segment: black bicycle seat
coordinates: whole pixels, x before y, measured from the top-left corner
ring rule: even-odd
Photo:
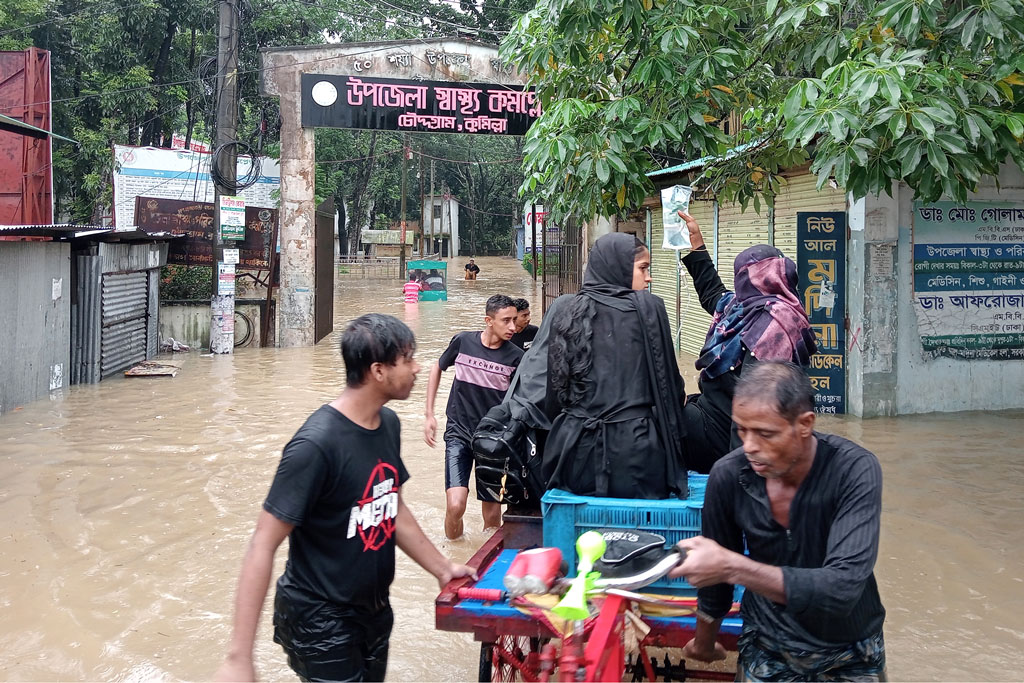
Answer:
[[[657,533],[608,528],[595,530],[603,535],[606,545],[606,550],[600,559],[595,563],[594,568],[603,578],[616,578],[637,576],[643,574],[663,561],[665,557],[677,551],[666,548],[666,539]]]

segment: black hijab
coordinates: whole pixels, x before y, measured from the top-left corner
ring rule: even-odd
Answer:
[[[633,312],[646,341],[645,348],[648,373],[654,399],[653,410],[660,440],[667,453],[667,470],[671,489],[680,498],[687,498],[687,477],[682,444],[685,433],[682,411],[684,393],[663,301],[646,290],[634,290],[632,286],[638,241],[634,236],[623,233],[611,233],[598,238],[591,251],[581,290],[577,293],[578,301],[584,298],[622,312]],[[600,372],[600,365],[594,367],[588,362],[586,370]],[[570,311],[592,308],[584,305],[571,307]],[[564,325],[574,325],[582,321],[565,320]],[[600,359],[600,362],[613,362],[613,359]],[[563,325],[555,325],[556,334]],[[627,319],[623,324],[633,324]]]

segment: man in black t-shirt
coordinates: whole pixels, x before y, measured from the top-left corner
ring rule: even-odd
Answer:
[[[444,558],[424,534],[402,499],[401,488],[409,476],[400,456],[400,424],[395,412],[383,406],[390,400],[407,400],[420,367],[414,359],[415,341],[409,328],[394,317],[370,313],[352,322],[344,332],[341,345],[346,368],[346,387],[338,398],[314,412],[286,446],[244,560],[236,596],[234,625],[228,655],[216,675],[216,680],[256,681],[252,654],[258,622],[269,583],[276,550],[287,536],[289,540],[288,561],[277,585],[274,607],[275,641],[283,646],[292,669],[304,680],[384,680],[393,618],[389,602],[389,588],[395,574],[395,544],[437,579],[442,587],[453,578],[474,575],[471,569]]]
[[[465,266],[465,280],[476,280],[480,269],[475,263],[474,259],[471,258]]]
[[[517,309],[516,332],[510,340],[514,344],[526,351],[531,347],[538,331],[538,327],[530,324],[531,316],[529,301],[523,298],[513,299],[514,304]]]
[[[435,400],[442,372],[454,365],[455,375],[446,410],[447,426],[444,434],[446,503],[445,534],[451,540],[463,534],[463,519],[468,498],[469,480],[474,460],[471,445],[472,434],[488,410],[502,401],[523,353],[521,349],[507,342],[515,332],[516,309],[511,299],[504,295],[494,295],[487,300],[484,331],[480,332],[462,332],[454,336],[436,364],[432,365],[428,381],[424,431],[425,442],[431,447],[435,446],[437,423],[434,413]],[[500,525],[500,503],[478,489],[477,498],[482,501],[484,529]]]
[[[718,630],[733,601],[733,584],[746,586],[741,607],[743,629],[738,642],[738,680],[886,680],[883,628],[885,614],[873,571],[878,552],[883,475],[876,456],[845,438],[814,431],[814,391],[805,372],[795,364],[766,361],[744,371],[736,387],[732,413],[743,446],[715,463],[708,479],[702,518],[702,535],[678,543],[687,552],[685,561],[669,575],[686,577],[698,590],[698,609],[708,620],[698,620],[694,637],[683,649],[684,658],[711,661],[725,657],[724,647],[716,641]]]

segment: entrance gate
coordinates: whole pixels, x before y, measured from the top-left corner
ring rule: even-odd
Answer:
[[[524,90],[525,79],[501,61],[496,47],[461,39],[368,42],[268,49],[261,51],[261,93],[280,98],[281,126],[280,185],[281,265],[278,345],[285,347],[313,345],[316,341],[315,248],[315,127],[343,127],[414,132],[489,134],[523,134],[540,112],[532,92]],[[567,255],[566,264],[579,262],[575,253]],[[553,291],[563,291],[562,279]],[[567,277],[564,292],[572,286]]]

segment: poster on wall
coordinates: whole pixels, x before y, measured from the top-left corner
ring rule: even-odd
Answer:
[[[1024,204],[973,202],[962,204],[952,202],[916,203],[913,215],[913,241],[914,305],[924,358],[931,359],[942,357],[975,360],[997,360],[1024,359]]]
[[[817,340],[818,353],[812,356],[809,376],[816,393],[815,412],[833,414],[846,413],[846,334],[845,329],[846,307],[846,212],[797,212],[797,242],[798,290]]]
[[[209,174],[210,154],[183,150],[175,150],[114,145],[115,162],[113,176],[114,202],[113,220],[116,230],[130,230],[134,225],[136,197],[140,197],[210,203],[214,202],[214,185]],[[248,207],[276,208],[278,204],[277,196],[280,186],[280,169],[277,161],[266,157],[260,157],[260,177],[256,183],[239,194]],[[242,178],[250,172],[252,160],[244,156],[237,159],[237,177]]]

